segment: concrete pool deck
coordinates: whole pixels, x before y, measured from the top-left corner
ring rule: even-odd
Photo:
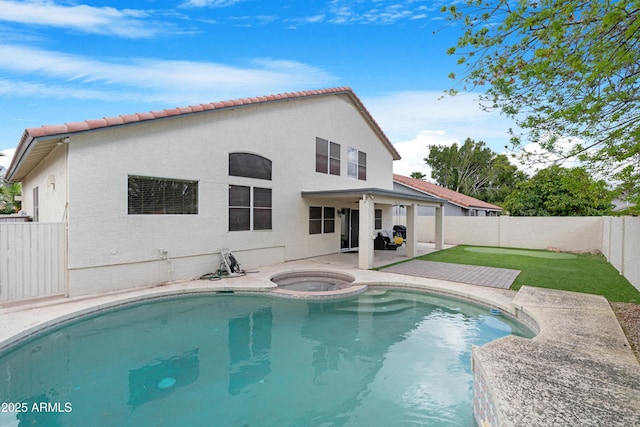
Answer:
[[[276,274],[291,271],[329,270],[349,274],[355,278],[354,284],[414,289],[445,294],[483,304],[514,316],[537,332],[537,336],[530,340],[509,336],[473,349],[473,367],[475,379],[475,413],[480,424],[495,426],[590,425],[596,426],[640,425],[640,367],[608,302],[603,297],[528,287],[524,287],[518,292],[502,289],[393,273],[357,269],[344,257],[332,255],[263,267],[244,276],[213,281],[197,280],[139,289],[75,298],[59,298],[0,307],[0,351],[41,329],[83,314],[146,298],[204,292],[234,291],[239,292],[270,292],[276,287],[269,279]]]

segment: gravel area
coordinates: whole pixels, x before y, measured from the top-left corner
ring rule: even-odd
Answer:
[[[640,362],[640,304],[622,303],[610,303],[617,317],[619,322],[622,327],[629,342],[639,362]]]

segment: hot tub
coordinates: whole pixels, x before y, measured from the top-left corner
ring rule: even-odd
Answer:
[[[341,297],[347,295],[358,294],[363,292],[367,289],[366,285],[353,285],[355,278],[349,274],[330,271],[304,270],[306,271],[290,271],[277,274],[271,277],[271,281],[278,285],[275,292],[282,295],[294,297],[313,298],[320,298]]]

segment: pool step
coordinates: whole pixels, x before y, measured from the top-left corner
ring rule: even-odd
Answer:
[[[367,294],[363,295],[356,300],[352,301],[337,309],[337,311],[357,313],[377,313],[381,314],[388,313],[395,313],[409,309],[415,308],[415,302],[406,299],[393,296],[389,296],[385,294]]]

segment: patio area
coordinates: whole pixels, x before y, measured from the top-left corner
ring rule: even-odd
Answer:
[[[358,251],[348,252],[337,253],[311,258],[315,262],[322,263],[349,268],[358,268]],[[374,268],[378,268],[384,266],[395,263],[409,260],[406,255],[406,245],[402,245],[395,250],[374,250]],[[423,243],[419,242],[417,246],[418,257],[419,256],[438,251],[437,250],[434,243]],[[445,248],[451,247],[453,245],[446,245]]]

